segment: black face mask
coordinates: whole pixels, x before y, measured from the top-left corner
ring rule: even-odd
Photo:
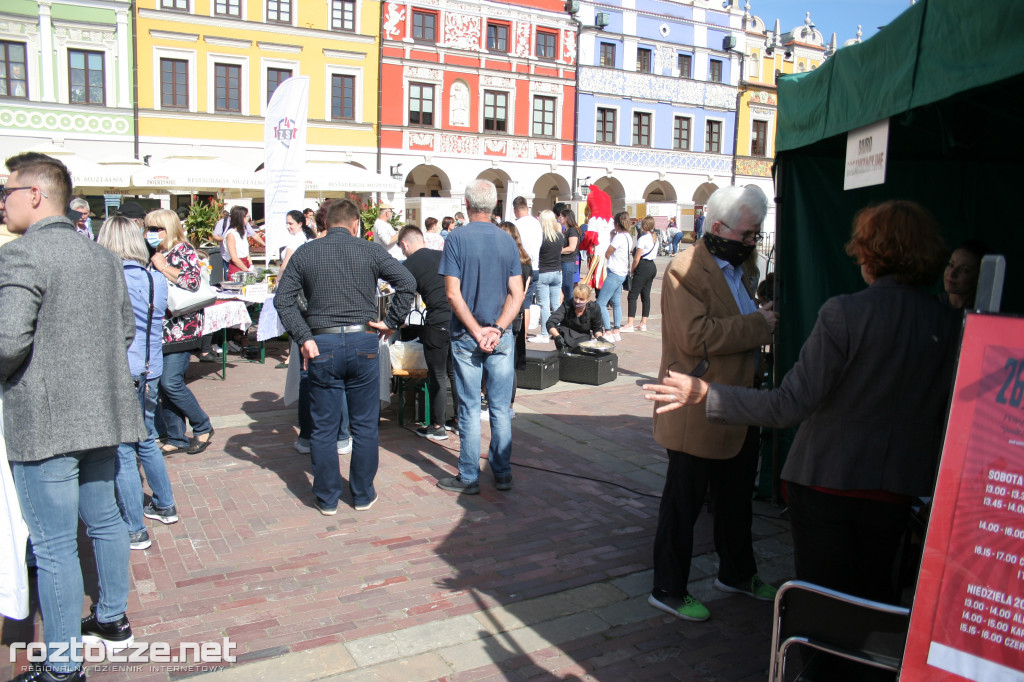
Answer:
[[[714,256],[726,261],[735,267],[738,267],[747,260],[756,247],[756,244],[746,244],[742,242],[726,239],[709,232],[704,235],[703,239],[709,252]]]

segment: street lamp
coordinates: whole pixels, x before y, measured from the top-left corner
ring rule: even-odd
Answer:
[[[579,193],[585,198],[589,195],[590,176],[586,176],[588,177],[579,180],[578,185]]]
[[[403,178],[403,174],[400,170],[402,164],[400,163],[390,167],[390,174],[393,179],[400,180]]]
[[[586,26],[576,16],[580,9],[580,0],[566,0],[564,7],[565,12],[569,14],[577,29],[575,63],[574,90],[574,120],[572,181],[571,188],[574,194],[572,199],[576,198],[575,191],[579,186],[581,194],[585,197],[589,191],[589,186],[584,187],[577,179],[578,173],[579,151],[579,113],[580,91],[580,57],[583,29],[602,31],[610,24],[610,16],[606,13],[600,12],[595,15],[595,26]]]

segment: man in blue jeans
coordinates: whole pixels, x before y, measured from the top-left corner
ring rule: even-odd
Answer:
[[[479,494],[481,383],[486,387],[491,433],[489,452],[490,466],[497,490],[510,490],[512,486],[511,463],[511,403],[514,375],[514,339],[508,328],[520,310],[524,297],[518,248],[510,236],[488,221],[498,200],[494,183],[478,178],[466,188],[465,199],[470,223],[451,233],[445,245],[439,271],[445,278],[446,294],[452,310],[451,335],[459,402],[458,411],[460,442],[459,471],[457,475],[440,479],[437,486],[445,490],[466,494]]]
[[[379,375],[377,331],[387,336],[400,326],[412,303],[416,283],[411,274],[379,244],[359,239],[360,210],[352,201],[333,201],[327,212],[328,235],[308,243],[293,254],[275,294],[275,306],[282,322],[301,349],[303,368],[308,371],[310,413],[312,428],[310,441],[315,505],[322,515],[336,515],[338,502],[343,491],[337,440],[343,417],[342,402],[347,406],[352,442],[349,482],[356,511],[369,510],[379,498],[373,484],[378,466]],[[378,322],[377,283],[378,278],[390,282],[396,291],[385,320]],[[308,302],[305,316],[298,309],[297,296],[301,291]]]
[[[0,191],[3,221],[11,232],[23,236],[0,249],[0,384],[5,385],[4,433],[15,486],[36,559],[38,596],[47,651],[47,662],[14,678],[20,682],[82,681],[82,641],[100,642],[115,652],[134,642],[125,613],[129,591],[129,536],[115,502],[115,464],[118,443],[140,441],[147,436],[125,353],[135,336],[135,319],[119,260],[112,252],[80,236],[64,214],[72,190],[70,174],[60,161],[35,152],[7,158],[9,178]],[[100,596],[92,613],[83,619],[84,586],[78,552],[79,518],[85,525],[95,553]],[[83,410],[83,405],[101,408]]]

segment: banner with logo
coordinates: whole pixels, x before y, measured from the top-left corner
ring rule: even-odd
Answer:
[[[286,227],[286,215],[289,210],[302,210],[305,191],[305,180],[303,173],[306,151],[309,78],[305,76],[296,76],[283,81],[275,91],[268,106],[265,121],[265,170],[266,174],[265,211],[266,245],[268,259],[277,259],[289,236]]]

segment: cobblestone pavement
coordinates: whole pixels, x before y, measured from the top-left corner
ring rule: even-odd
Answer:
[[[713,590],[716,564],[707,514],[698,525],[693,592],[709,606],[713,618],[703,624],[678,621],[649,607],[651,548],[667,459],[651,437],[650,407],[637,386],[655,376],[660,355],[659,274],[648,331],[625,335],[618,348],[620,373],[615,382],[597,388],[563,383],[543,391],[520,390],[515,405],[513,491],[497,492],[485,470],[479,496],[460,496],[437,489],[435,480],[456,470],[458,437],[434,444],[397,425],[395,405],[383,410],[380,431],[379,503],[367,512],[356,512],[344,496],[335,517],[322,517],[313,506],[309,459],[291,448],[297,432],[293,410],[281,403],[285,372],[274,368],[284,349],[271,343],[266,365],[233,359],[225,382],[214,375],[214,367],[193,362],[189,369],[190,385],[216,426],[214,444],[200,456],[174,455],[167,462],[181,521],[168,527],[151,521],[152,548],[131,553],[133,588],[127,611],[139,642],[236,642],[237,663],[214,673],[178,664],[179,670],[142,662],[132,671],[89,669],[90,680],[166,680],[202,674],[204,680],[485,680],[489,679],[684,680],[764,680],[767,676],[772,605]],[[775,506],[757,501],[754,527],[760,575],[777,584],[793,574],[788,524]],[[1,655],[9,660],[9,643],[42,638],[37,609],[30,620],[3,622]],[[82,542],[87,591],[96,596],[93,560],[83,532]],[[26,663],[23,651],[4,671],[14,674]]]

